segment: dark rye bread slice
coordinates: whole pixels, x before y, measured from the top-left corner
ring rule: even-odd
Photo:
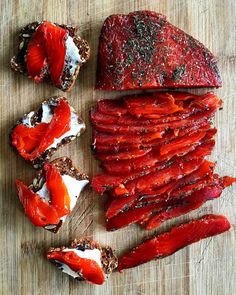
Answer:
[[[68,175],[76,179],[77,180],[88,180],[89,182],[89,177],[85,174],[79,171],[79,169],[75,166],[70,158],[66,157],[61,157],[49,162],[52,164],[57,168],[61,175]],[[45,182],[44,172],[43,169],[39,171],[37,176],[29,187],[35,192],[39,191],[42,187]],[[49,225],[44,227],[45,229],[50,231],[54,233],[57,233],[63,222],[61,221],[56,225]]]
[[[45,162],[49,161],[52,156],[57,150],[60,147],[65,145],[69,143],[74,139],[79,136],[86,130],[85,124],[78,135],[76,136],[72,136],[66,137],[59,143],[58,143],[56,148],[53,147],[47,150],[38,157],[31,161],[29,161],[33,164],[34,168],[38,169],[42,167],[42,166]],[[45,100],[41,103],[41,107],[36,111],[34,112],[33,116],[30,117],[30,122],[32,126],[34,126],[40,123],[42,118],[42,105],[45,103],[49,105],[52,111],[53,113],[53,111],[58,104],[61,99],[68,101],[63,97],[55,96]],[[18,125],[22,124],[24,120],[27,120],[28,116],[31,112],[30,113],[24,114],[24,116],[20,119],[17,122],[12,129],[10,135],[10,142],[11,146],[12,146],[17,150],[14,145],[12,145],[12,133],[15,127]],[[79,113],[76,112],[76,113],[78,117],[78,123],[80,124],[84,124],[84,122]]]
[[[81,250],[83,251],[87,249],[98,249],[101,253],[101,261],[103,270],[106,275],[107,279],[111,273],[117,268],[118,264],[118,259],[114,252],[110,246],[102,247],[98,242],[94,241],[89,238],[82,238],[78,240],[76,239],[74,240],[69,247],[67,247],[63,246],[54,248],[52,247],[48,250],[47,254],[54,251],[61,251],[65,249],[65,248],[69,248]],[[61,265],[62,266],[60,262],[53,260],[49,260],[54,264],[60,269],[61,269]],[[75,279],[80,280],[84,280],[80,273],[78,273],[79,276]]]
[[[69,61],[65,61],[65,65],[62,77],[63,84],[59,88],[64,91],[70,91],[78,75],[80,68],[83,64],[87,62],[90,56],[90,48],[88,42],[77,35],[78,31],[78,27],[68,26],[63,24],[61,25],[54,23],[56,25],[68,30],[68,35],[72,37],[74,42],[76,46],[79,50],[80,58],[81,56],[81,61],[78,65],[74,75],[70,75],[70,68]],[[16,55],[11,58],[10,65],[12,70],[26,75],[28,76],[26,61],[27,48],[30,40],[33,34],[36,30],[39,25],[43,23],[44,22],[34,22],[29,24],[22,28],[19,34],[19,40],[18,51]],[[48,71],[45,81],[50,82],[50,76]]]

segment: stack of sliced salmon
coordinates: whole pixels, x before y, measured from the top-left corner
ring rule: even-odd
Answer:
[[[224,188],[232,184],[236,179],[229,177],[220,177],[214,172],[215,164],[205,159],[212,151],[215,144],[214,137],[217,130],[211,126],[211,121],[217,109],[221,108],[222,100],[213,93],[207,93],[203,95],[196,95],[184,92],[157,92],[145,94],[128,96],[113,100],[101,100],[97,102],[97,106],[91,110],[90,115],[94,130],[92,147],[96,157],[100,161],[104,172],[94,177],[92,181],[92,187],[98,194],[108,194],[108,201],[106,213],[107,223],[107,230],[115,230],[136,222],[148,230],[158,227],[164,221],[187,213],[200,207],[207,201],[220,197]]]

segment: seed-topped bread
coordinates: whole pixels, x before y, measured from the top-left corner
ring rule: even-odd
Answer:
[[[85,128],[85,125],[80,115],[72,108],[64,97],[52,97],[42,102],[40,108],[36,111],[32,111],[25,115],[19,120],[17,122],[13,128],[10,135],[10,140],[11,144],[25,160],[29,161],[33,164],[35,168],[41,168],[43,164],[49,160],[59,147],[71,142],[74,139],[84,132]]]
[[[63,246],[54,248],[50,248],[47,253],[47,258],[60,269],[64,272],[70,275],[78,280],[87,280],[91,282],[91,283],[100,284],[104,283],[105,281],[117,266],[118,264],[118,260],[112,248],[108,246],[102,247],[99,243],[92,240],[88,238],[82,238],[78,240],[76,238],[69,247]],[[71,263],[73,259],[73,266]],[[91,273],[88,275],[89,271]]]
[[[13,71],[24,74],[39,83],[45,81],[50,82],[63,91],[69,91],[72,87],[78,75],[81,66],[88,61],[90,54],[90,50],[88,42],[79,37],[77,33],[78,29],[75,27],[42,21],[43,22],[34,22],[27,25],[20,31],[19,40],[18,51],[16,55],[12,57],[10,64]]]
[[[49,163],[46,163],[33,181],[32,184],[27,187],[22,181],[18,180],[16,182],[18,195],[27,215],[33,224],[44,228],[55,233],[57,232],[66,218],[71,212],[75,206],[81,192],[89,182],[88,176],[80,171],[72,162],[68,157],[60,157]]]

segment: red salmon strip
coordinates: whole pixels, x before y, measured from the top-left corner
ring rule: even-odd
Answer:
[[[190,221],[190,222],[174,227],[168,232],[157,235],[141,244],[137,246],[127,253],[120,258],[118,267],[119,271],[139,265],[147,262],[157,258],[162,258],[168,256],[185,247],[200,240],[220,234],[230,229],[230,224],[228,220],[225,216],[210,214],[204,216],[199,219]]]

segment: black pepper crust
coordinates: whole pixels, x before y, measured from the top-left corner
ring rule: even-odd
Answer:
[[[76,179],[77,180],[89,180],[89,176],[81,172],[80,171],[73,163],[71,159],[67,157],[59,157],[49,163],[53,164],[56,167],[61,175],[68,175]],[[36,192],[41,189],[43,185],[45,182],[44,171],[40,170],[38,173],[37,177],[33,180],[33,183],[28,187],[31,189],[35,192]],[[61,221],[56,225],[48,225],[44,227],[45,229],[54,233],[57,233],[63,222]]]
[[[58,148],[67,144],[71,142],[71,141],[76,138],[74,136],[70,136],[65,138],[59,143],[58,143],[56,148],[51,148],[47,150],[38,157],[31,161],[27,161],[32,163],[35,169],[40,169],[43,165],[44,163],[49,161],[52,156],[57,150]],[[31,124],[34,126],[40,123],[41,122],[42,114],[42,106],[45,102],[46,103],[50,106],[52,111],[58,104],[61,99],[67,101],[67,99],[63,97],[57,96],[53,96],[46,100],[45,100],[41,103],[41,107],[36,111],[35,110],[34,114],[31,119]],[[11,130],[10,135],[10,144],[17,152],[18,153],[17,149],[12,144],[12,134],[15,127],[21,124],[22,124],[23,120],[26,119],[29,113],[24,115],[22,118],[18,120]],[[80,136],[85,130],[86,128],[83,120],[80,114],[76,113],[78,116],[78,123],[80,124],[84,124],[84,128],[81,129],[81,131],[76,137]]]
[[[78,239],[80,240],[75,239],[68,248],[74,249],[76,248],[80,250],[93,249],[98,249],[101,253],[101,261],[104,273],[106,274],[107,278],[108,278],[111,273],[117,268],[118,264],[118,259],[114,252],[110,246],[103,247],[97,242],[92,240],[92,239],[85,237],[85,238]],[[48,253],[55,251],[61,251],[68,247],[64,246],[60,246],[62,247],[52,247],[48,250],[47,254]],[[75,279],[82,280],[83,280],[82,276],[79,273],[77,274],[81,276],[77,278]],[[54,264],[57,265],[57,263],[54,259],[50,261]]]
[[[54,22],[54,24],[62,28],[67,30],[70,37],[72,37],[75,44],[78,49],[81,57],[81,61],[78,65],[74,75],[71,75],[69,71],[70,69],[67,61],[65,65],[62,77],[62,84],[59,88],[64,91],[70,91],[78,75],[81,66],[89,60],[90,56],[90,48],[88,42],[77,35],[78,33],[78,28],[76,27],[65,25],[64,24],[60,25]],[[18,72],[28,76],[26,61],[27,48],[30,40],[33,34],[36,30],[38,26],[45,21],[39,22],[34,22],[27,25],[20,30],[19,36],[19,40],[18,51],[16,55],[11,58],[10,63],[11,68],[14,72]],[[45,81],[50,83],[50,77],[49,72],[46,72],[46,76]]]

